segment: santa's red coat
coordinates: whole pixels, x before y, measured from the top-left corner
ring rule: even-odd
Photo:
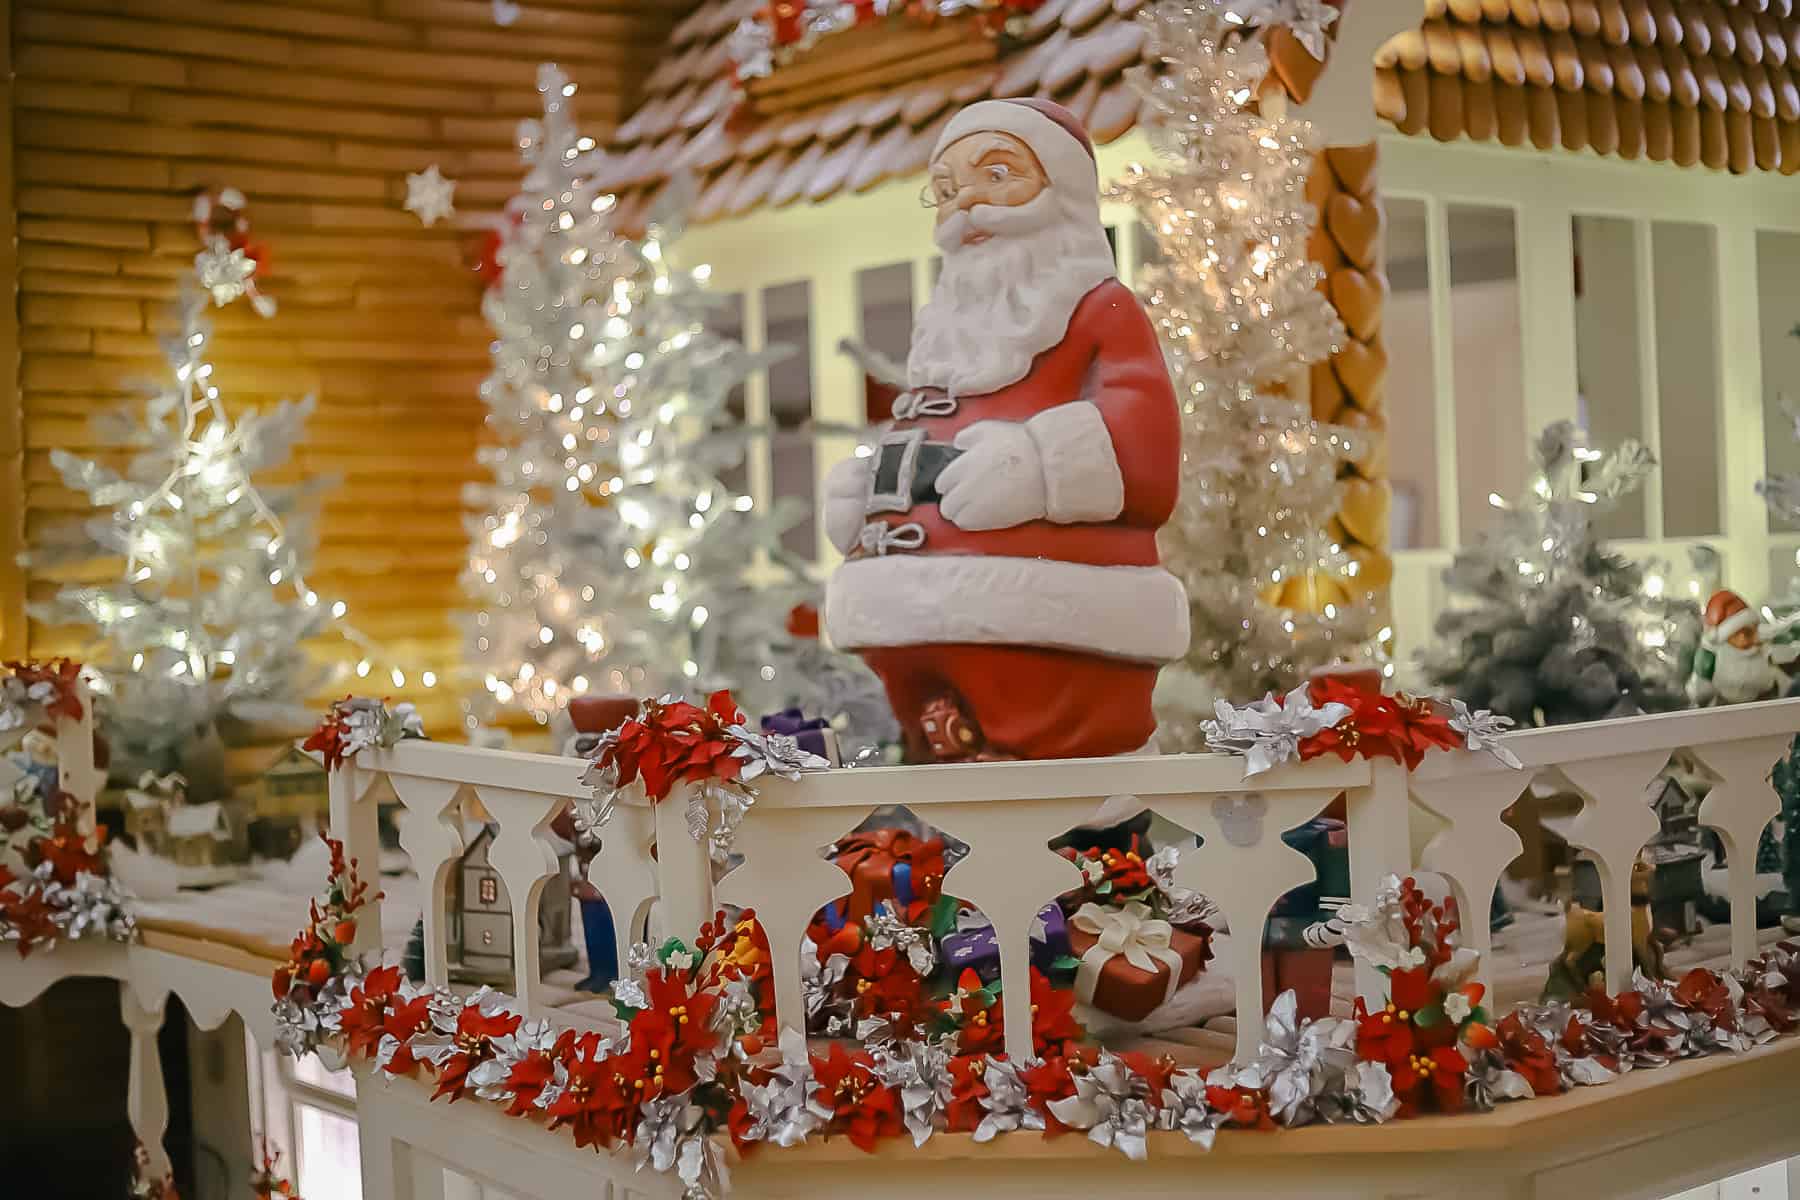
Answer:
[[[831,579],[825,623],[835,645],[867,652],[934,645],[1031,647],[1105,658],[1117,666],[1146,667],[1153,682],[1155,666],[1186,653],[1189,612],[1181,585],[1159,565],[1155,532],[1171,515],[1179,487],[1180,423],[1177,403],[1156,333],[1134,295],[1114,278],[1089,291],[1075,308],[1062,342],[1037,356],[1024,378],[988,394],[956,397],[953,413],[896,420],[892,430],[922,429],[930,442],[951,443],[961,431],[981,421],[1025,422],[1066,404],[1090,403],[1104,424],[1045,458],[1046,476],[1073,463],[1077,476],[1106,470],[1109,457],[1124,488],[1115,514],[1103,519],[1061,522],[1046,518],[994,530],[963,530],[943,517],[934,497],[902,512],[871,512],[869,523],[923,535],[889,539],[885,553],[857,546]],[[1148,688],[1133,703],[1148,721]],[[943,392],[925,391],[919,397],[942,402]]]

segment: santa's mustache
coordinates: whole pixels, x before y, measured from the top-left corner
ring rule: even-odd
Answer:
[[[952,213],[939,224],[933,235],[936,245],[946,254],[953,254],[963,248],[970,236],[1011,236],[1038,232],[1056,219],[1053,196],[1047,191],[1025,204],[1016,206],[979,205]]]

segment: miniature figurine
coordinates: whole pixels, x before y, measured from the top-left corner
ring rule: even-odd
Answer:
[[[840,462],[826,480],[826,532],[847,557],[830,582],[825,623],[834,645],[859,652],[882,679],[914,759],[1113,756],[1145,747],[1155,730],[1150,698],[1161,664],[1185,654],[1189,635],[1185,590],[1159,563],[1155,532],[1171,516],[1179,477],[1179,413],[1157,334],[1134,295],[1119,280],[1099,212],[1097,167],[1091,142],[1075,115],[1048,100],[979,101],[950,120],[932,153],[926,202],[934,208],[944,272],[916,322],[903,391],[873,455]]]
[[[1789,626],[1785,623],[1767,623],[1736,593],[1722,589],[1710,597],[1702,613],[1703,637],[1686,690],[1694,704],[1737,703],[1777,697],[1786,690],[1789,679],[1787,667],[1800,655],[1800,644],[1775,641]]]

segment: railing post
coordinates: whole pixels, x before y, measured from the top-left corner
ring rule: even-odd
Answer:
[[[676,937],[691,945],[702,925],[714,915],[712,866],[707,839],[696,840],[688,830],[687,813],[691,784],[684,784],[652,807],[656,842],[656,871],[665,937]],[[716,817],[708,803],[709,820]]]
[[[1700,806],[1699,821],[1718,832],[1726,848],[1731,930],[1731,952],[1733,967],[1742,967],[1757,951],[1756,918],[1756,861],[1760,838],[1766,826],[1780,811],[1780,801],[1768,781],[1771,767],[1787,753],[1791,740],[1784,735],[1698,747],[1696,752],[1701,761],[1721,778]]]
[[[84,835],[93,832],[95,821],[95,803],[103,781],[95,765],[94,744],[95,721],[92,695],[86,681],[78,680],[75,685],[76,696],[83,714],[77,719],[58,718],[54,723],[58,758],[58,787],[73,796],[80,803],[78,825]]]
[[[333,836],[344,843],[346,858],[356,861],[361,878],[370,884],[370,897],[359,917],[353,949],[359,954],[379,954],[382,947],[381,908],[378,893],[380,850],[377,806],[366,799],[373,777],[360,768],[353,758],[341,762],[329,773],[328,786],[330,822]]]
[[[401,844],[408,854],[423,888],[422,931],[426,982],[436,986],[448,985],[445,921],[446,897],[449,879],[464,850],[460,829],[459,784],[454,781],[389,774],[391,784],[406,811],[400,825]]]
[[[1410,799],[1407,773],[1401,764],[1376,758],[1369,763],[1371,775],[1369,785],[1348,790],[1346,805],[1346,819],[1349,842],[1349,864],[1352,902],[1372,907],[1383,880],[1392,875],[1404,877],[1412,871],[1410,833]],[[1357,993],[1368,1001],[1385,1000],[1387,982],[1379,972],[1360,959],[1354,964]]]
[[[159,1002],[153,1007],[145,1005],[130,985],[122,982],[119,989],[121,1017],[130,1034],[130,1057],[127,1100],[129,1121],[148,1157],[147,1179],[162,1179],[171,1168],[163,1142],[169,1119],[167,1096],[159,1055],[158,1037],[164,1018],[164,1002]]]

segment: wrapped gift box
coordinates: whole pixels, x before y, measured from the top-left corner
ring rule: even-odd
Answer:
[[[1139,903],[1115,908],[1086,905],[1069,922],[1070,952],[1083,961],[1076,978],[1076,991],[1083,1002],[1125,1021],[1141,1021],[1172,997],[1182,984],[1194,979],[1211,956],[1210,935],[1186,931],[1150,917],[1149,910]]]
[[[903,914],[915,903],[934,904],[941,894],[945,867],[944,859],[945,845],[941,838],[922,839],[903,829],[876,829],[850,835],[836,844],[832,858],[851,876],[851,894],[841,916],[848,921],[862,923],[883,900],[892,900]]]
[[[990,982],[1000,974],[1000,949],[996,933],[990,921],[977,911],[969,910],[960,915],[957,929],[942,938],[940,959],[955,975],[965,968],[975,969],[984,982]],[[1040,971],[1049,975],[1054,961],[1069,954],[1071,949],[1067,925],[1060,907],[1053,902],[1042,909],[1034,923],[1030,943],[1030,960]]]
[[[825,759],[834,767],[842,766],[841,753],[835,732],[825,718],[806,718],[798,707],[760,717],[760,725],[763,733],[789,736],[793,737],[800,748]]]

